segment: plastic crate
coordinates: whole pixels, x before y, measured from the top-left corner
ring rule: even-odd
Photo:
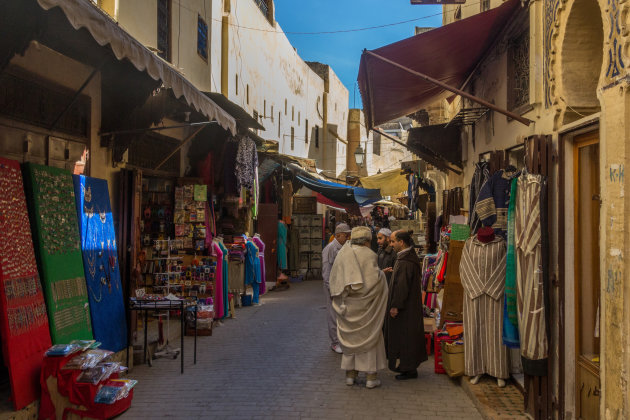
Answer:
[[[451,342],[457,341],[449,336],[438,336],[438,332],[434,332],[434,362],[435,366],[434,371],[439,374],[447,374],[443,366],[442,355],[441,342],[443,341],[451,343]]]
[[[426,352],[427,356],[431,355],[432,353],[432,340],[433,334],[431,333],[426,333],[424,334],[425,338],[426,348]]]

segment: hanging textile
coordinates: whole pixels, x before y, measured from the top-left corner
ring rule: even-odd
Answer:
[[[541,199],[542,175],[523,174],[518,178],[517,187],[517,195],[515,207],[515,244],[517,267],[517,287],[519,322],[519,328],[521,340],[521,354],[524,359],[534,360],[541,360],[547,358],[548,352],[548,343],[545,324],[546,310],[544,304],[544,287],[542,266],[540,208]],[[524,361],[524,369],[527,374],[526,365]]]
[[[483,161],[477,163],[475,166],[475,171],[470,185],[469,204],[469,225],[472,236],[474,235],[481,226],[481,222],[475,210],[475,205],[481,189],[485,183],[490,177],[490,175],[487,162]]]
[[[15,410],[19,410],[36,400],[40,392],[39,377],[44,352],[50,347],[51,342],[47,312],[35,257],[21,171],[19,162],[0,158],[0,325],[3,360],[6,367],[11,386],[11,399]]]
[[[73,182],[70,172],[63,169],[27,163],[24,167],[26,192],[31,208],[30,212],[34,234],[35,249],[45,296],[51,334],[53,344],[68,343],[74,339],[93,339],[87,288],[83,265]],[[97,285],[89,291],[99,299],[101,290],[110,288],[100,283],[100,277]]]
[[[481,189],[474,208],[483,226],[491,226],[494,230],[496,234],[502,236],[505,240],[507,236],[507,217],[511,180],[518,175],[517,171],[498,170],[485,183]]]
[[[510,192],[511,190],[508,211],[507,247],[506,268],[506,297],[507,313],[510,321],[513,325],[518,326],[517,293],[515,242],[515,210],[517,195],[517,185],[518,179],[515,178],[511,180]]]
[[[503,329],[503,341],[506,346],[510,348],[516,349],[520,348],[520,341],[518,327],[517,292],[516,273],[515,240],[514,232],[515,222],[514,216],[517,193],[517,177],[511,180],[510,197],[510,201],[508,211],[507,245],[506,266],[505,295]]]
[[[127,341],[126,316],[118,258],[118,252],[110,201],[107,181],[90,177],[73,175],[75,203],[78,216],[84,272],[87,285],[93,334],[95,339],[101,342],[104,349],[116,352],[126,348]]]
[[[235,173],[237,180],[237,185],[239,189],[243,187],[252,192],[255,186],[256,170],[258,166],[257,152],[255,143],[250,137],[245,136],[240,139],[236,156]]]
[[[287,226],[284,222],[280,221],[278,223],[277,244],[277,248],[278,268],[281,270],[287,270],[287,236],[288,230]]]
[[[258,248],[259,252],[260,266],[261,277],[260,290],[261,295],[266,293],[266,280],[265,263],[264,259],[265,245],[260,236],[256,235],[252,238],[254,243]]]
[[[502,341],[503,308],[506,248],[505,242],[499,235],[487,243],[481,242],[476,236],[468,239],[464,247],[460,264],[461,283],[464,289],[464,309],[463,314],[465,337],[465,375],[470,376],[485,374],[503,379],[509,377],[507,350]]]

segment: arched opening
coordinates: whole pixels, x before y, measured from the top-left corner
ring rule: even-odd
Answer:
[[[603,25],[600,8],[596,0],[576,0],[573,4],[567,21],[565,35],[562,44],[562,53],[561,57],[562,69],[562,87],[561,99],[567,106],[564,116],[564,124],[569,123],[582,117],[600,111],[600,105],[596,92],[603,62]]]

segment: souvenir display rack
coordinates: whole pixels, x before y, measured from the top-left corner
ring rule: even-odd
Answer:
[[[182,185],[175,188],[175,211],[174,215],[175,229],[175,237],[183,241],[183,248],[186,250],[193,250],[197,253],[201,253],[205,250],[206,228],[205,224],[207,201],[207,186],[199,184]]]

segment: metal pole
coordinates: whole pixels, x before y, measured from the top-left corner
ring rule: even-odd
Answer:
[[[498,112],[508,117],[520,122],[528,127],[532,121],[511,112],[503,109],[493,104],[466,92],[448,85],[440,81],[422,73],[413,70],[400,64],[374,53],[374,52],[366,50],[365,52],[384,62],[417,76],[444,89],[464,97],[472,101],[480,104],[488,108]]]
[[[102,137],[107,136],[126,134],[134,134],[141,133],[149,131],[158,131],[170,129],[190,127],[199,126],[204,126],[218,122],[213,120],[214,121],[209,121],[176,125],[170,126],[156,127],[136,129],[125,130],[115,131],[102,133],[98,134]]]
[[[205,128],[205,126],[201,126],[185,139],[183,140],[181,144],[174,149],[171,153],[156,166],[155,170],[157,170],[162,166],[178,151],[187,143],[195,137],[199,132]]]

